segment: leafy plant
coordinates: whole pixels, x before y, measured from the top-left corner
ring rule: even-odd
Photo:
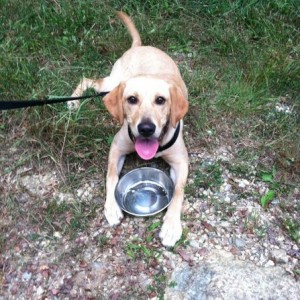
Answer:
[[[105,247],[108,243],[109,242],[109,238],[108,237],[104,235],[100,235],[99,237],[98,235],[97,243],[100,248],[101,248]]]
[[[222,178],[222,171],[221,166],[219,162],[212,162],[214,163],[208,162],[204,162],[199,168],[196,172],[196,177],[194,181],[194,186],[195,184],[198,188],[201,187],[206,188],[204,189],[217,187],[221,185],[223,181]]]
[[[153,280],[153,284],[149,285],[148,285],[147,289],[151,292],[154,292],[159,300],[163,300],[164,298],[164,292],[166,285],[167,278],[164,272],[163,272],[154,276]]]
[[[260,201],[263,208],[266,208],[271,201],[275,198],[276,194],[277,193],[273,190],[269,190],[266,194],[261,197]]]
[[[161,254],[162,253],[158,250],[145,245],[144,245],[142,241],[135,240],[135,241],[130,242],[126,245],[125,250],[126,254],[130,257],[135,260],[138,259],[145,259],[143,260],[149,261],[151,259],[157,259]]]
[[[161,227],[161,223],[162,222],[159,221],[155,222],[148,226],[145,234],[145,239],[147,243],[150,243],[154,238],[156,233],[155,232],[156,229]]]
[[[172,281],[169,283],[169,287],[172,288],[176,287],[177,285],[176,281]]]
[[[292,240],[296,241],[294,242],[299,242],[300,236],[300,223],[298,219],[298,223],[295,219],[294,221],[292,218],[288,218],[282,222],[284,227],[288,232]]]
[[[274,165],[271,172],[262,173],[261,178],[264,182],[270,183],[270,189],[261,197],[260,202],[263,208],[266,208],[269,204],[276,196],[276,189],[278,188],[279,184],[279,183],[275,181],[275,179],[276,171]]]

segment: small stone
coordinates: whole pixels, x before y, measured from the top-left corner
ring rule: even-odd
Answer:
[[[191,240],[190,242],[190,246],[195,248],[199,248],[199,242],[194,240]]]
[[[268,260],[265,265],[265,267],[273,267],[275,265],[273,261],[272,260]]]
[[[32,274],[28,272],[24,272],[22,276],[22,280],[23,282],[27,282],[31,279],[32,275]]]
[[[82,189],[78,189],[77,192],[77,196],[80,197],[81,197],[84,192]]]
[[[72,288],[70,291],[70,296],[75,298],[77,296],[77,292],[75,288]]]
[[[279,264],[283,263],[284,264],[288,263],[289,259],[289,257],[284,250],[280,249],[275,249],[271,252],[271,256],[274,261]]]
[[[53,296],[55,296],[59,294],[59,289],[52,289],[51,292]]]
[[[44,293],[44,290],[40,285],[37,289],[36,293],[39,297],[40,296]]]
[[[233,225],[229,222],[227,221],[221,221],[220,226],[224,228],[228,228]]]
[[[244,188],[250,184],[248,180],[244,179],[241,179],[238,184],[238,185],[240,188]]]
[[[62,236],[60,232],[56,231],[57,232],[54,232],[53,236],[56,238],[60,239]]]
[[[239,248],[239,249],[244,248],[246,244],[244,240],[240,238],[235,238],[234,241],[235,246]]]
[[[201,256],[206,256],[208,253],[208,249],[204,247],[202,249],[201,247],[198,251],[198,254]]]
[[[199,240],[199,244],[203,244],[207,241],[208,237],[206,234],[204,234],[200,236]]]
[[[228,196],[227,195],[224,199],[225,204],[226,203],[230,203],[231,201],[230,197]]]
[[[30,198],[28,194],[26,193],[22,193],[18,199],[19,203],[25,204],[26,203],[30,200]]]
[[[232,188],[233,187],[229,184],[225,184],[224,187],[224,191],[230,191]]]

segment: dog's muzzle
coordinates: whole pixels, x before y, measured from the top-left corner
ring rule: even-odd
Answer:
[[[128,134],[130,138],[135,145],[135,149],[140,157],[146,160],[153,158],[157,153],[168,149],[173,146],[177,139],[180,131],[180,122],[178,123],[175,131],[173,136],[169,142],[162,146],[159,144],[162,138],[166,134],[169,124],[169,120],[164,127],[159,138],[151,138],[155,131],[156,127],[154,123],[147,121],[149,122],[144,122],[138,125],[138,131],[141,137],[135,137],[132,132],[130,127],[128,124]]]

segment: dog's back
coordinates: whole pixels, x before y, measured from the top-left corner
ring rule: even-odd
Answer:
[[[181,77],[178,67],[171,57],[156,47],[148,46],[142,46],[141,38],[137,29],[131,18],[126,14],[118,10],[117,14],[121,21],[127,28],[133,40],[131,46],[115,64],[112,69],[110,76],[116,80],[116,82],[125,81],[133,76],[144,75],[152,75],[157,77],[161,76],[167,79],[171,77],[176,78],[177,84],[179,84],[187,95],[185,85]]]

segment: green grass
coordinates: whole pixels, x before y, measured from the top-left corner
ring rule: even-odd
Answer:
[[[0,100],[40,98],[46,96],[69,96],[82,76],[98,78],[108,75],[114,62],[131,44],[127,31],[114,15],[114,10],[121,9],[133,17],[141,34],[143,43],[157,46],[179,61],[183,76],[188,86],[190,98],[190,111],[184,121],[193,139],[193,148],[202,148],[204,139],[210,140],[206,144],[208,149],[214,145],[219,137],[229,137],[237,144],[246,138],[251,141],[248,145],[241,146],[237,152],[235,172],[247,173],[249,164],[257,157],[272,156],[272,166],[262,162],[257,168],[269,172],[273,166],[277,172],[276,182],[282,186],[293,187],[299,183],[299,152],[300,40],[299,24],[300,10],[297,0],[245,1],[240,0],[224,1],[169,0],[157,1],[152,0],[106,1],[79,0],[73,1],[5,1],[0,2]],[[79,111],[70,113],[64,105],[59,105],[4,112],[0,114],[0,136],[2,156],[14,146],[19,149],[19,158],[12,165],[2,158],[0,169],[7,173],[15,171],[21,164],[41,164],[48,158],[64,176],[66,186],[71,190],[81,183],[105,174],[109,146],[116,126],[98,98],[83,103]],[[216,164],[210,167],[200,166],[195,172],[196,184],[216,188],[222,183],[220,166]],[[51,224],[51,218],[63,218],[65,214],[57,203],[47,208],[42,217]],[[287,218],[281,223],[294,240],[300,220]],[[133,255],[147,256],[148,249],[134,244],[126,249]],[[75,222],[68,224],[66,231],[75,231],[83,229],[88,217],[79,224]],[[293,109],[293,113],[287,114],[275,110],[277,103],[286,104]],[[69,206],[66,211],[71,211],[77,218],[88,213]],[[11,195],[5,194],[6,202],[15,205]],[[83,165],[86,173],[76,172]],[[152,232],[148,233],[149,242],[153,237]],[[188,186],[189,194],[195,190]],[[106,244],[101,240],[98,244]]]
[[[155,260],[161,255],[160,251],[158,251],[155,249],[150,248],[146,245],[145,245],[143,241],[135,240],[127,243],[125,250],[126,254],[131,258],[135,260],[140,259],[144,261],[149,262],[149,260]]]

